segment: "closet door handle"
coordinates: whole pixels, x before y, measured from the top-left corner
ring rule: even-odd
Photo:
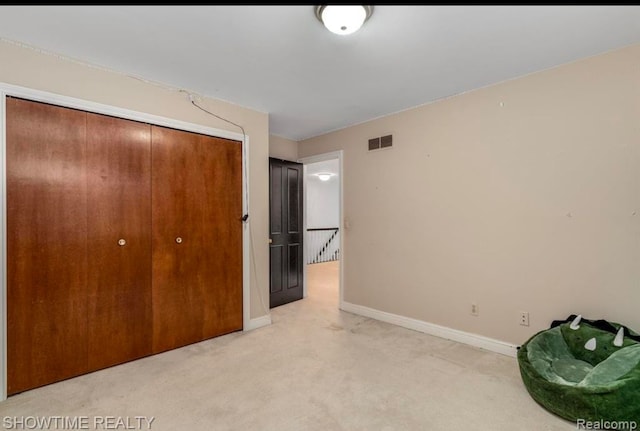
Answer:
[[[181,237],[176,237],[175,241],[177,244],[181,244],[183,240]]]
[[[121,246],[121,247],[126,245],[126,240],[124,239],[119,239],[118,241],[118,245]]]

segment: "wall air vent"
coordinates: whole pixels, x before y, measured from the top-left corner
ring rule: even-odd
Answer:
[[[369,151],[377,149],[381,148],[380,147],[380,138],[375,138],[373,139],[369,139],[368,143],[368,147]]]
[[[379,149],[392,147],[392,141],[393,143],[392,135],[388,135],[380,137],[369,139],[368,144],[368,150],[370,151]]]

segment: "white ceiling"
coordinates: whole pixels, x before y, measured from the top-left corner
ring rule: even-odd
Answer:
[[[498,82],[620,47],[640,42],[640,6],[375,6],[373,15],[359,32],[348,36],[333,35],[314,16],[314,6],[31,6],[0,6],[0,37],[20,42],[89,63],[270,113],[270,133],[295,140],[300,140]]]

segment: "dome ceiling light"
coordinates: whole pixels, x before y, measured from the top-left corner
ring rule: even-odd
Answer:
[[[356,32],[371,15],[373,11],[373,6],[355,5],[324,5],[315,7],[315,15],[324,25],[327,29],[336,34],[343,35],[347,35]]]

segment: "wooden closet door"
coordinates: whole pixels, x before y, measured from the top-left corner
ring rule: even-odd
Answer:
[[[243,271],[242,248],[242,142],[204,136],[200,144],[201,159],[204,165],[200,180],[203,188],[204,221],[203,234],[203,254],[207,260],[203,262],[203,289],[208,293],[206,306],[211,311],[204,313],[203,338],[208,338],[242,329],[242,275]]]
[[[87,233],[87,217],[86,210],[87,188],[85,135],[86,117],[84,112],[15,98],[6,98],[7,182],[7,341],[8,395],[85,373],[87,369],[87,306],[86,301],[87,265],[86,251]]]
[[[89,321],[88,326],[88,370],[95,370],[142,357],[151,354],[152,327],[151,322],[151,183],[150,125],[88,112],[87,119],[88,202],[88,266],[90,275],[87,288]]]
[[[242,252],[241,147],[240,143],[161,127],[152,126],[152,207],[153,251],[152,265],[153,325],[153,351],[158,352],[196,342],[242,328]]]

